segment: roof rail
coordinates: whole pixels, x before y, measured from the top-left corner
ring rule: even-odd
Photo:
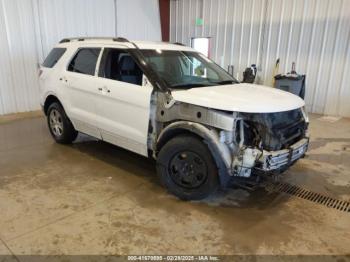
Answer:
[[[62,39],[59,43],[65,43],[73,41],[77,41],[94,40],[110,40],[118,42],[131,42],[127,39],[122,37],[89,37],[76,37],[72,38],[66,38]]]
[[[113,38],[113,41],[124,42],[131,42],[127,39],[122,37],[116,37],[118,38]]]
[[[183,46],[187,46],[185,45],[184,44],[179,42],[176,42],[172,44]]]
[[[63,39],[58,43],[63,43],[70,42],[70,39],[65,39],[67,38]]]

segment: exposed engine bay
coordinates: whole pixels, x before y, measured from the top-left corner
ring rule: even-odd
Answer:
[[[246,146],[262,148],[263,150],[274,151],[288,148],[293,144],[298,141],[306,135],[307,125],[308,125],[303,116],[302,109],[295,109],[295,110],[273,113],[240,113],[239,116],[244,120],[244,138]]]
[[[248,177],[281,173],[305,154],[308,146],[307,130],[308,126],[308,118],[303,108],[274,113],[250,113],[232,112],[212,109],[176,101],[162,93],[155,93],[152,102],[153,108],[151,118],[151,127],[149,137],[149,147],[153,152],[153,157],[157,158],[157,151],[168,138],[183,132],[192,133],[203,138],[210,148],[219,168],[219,173],[233,177]]]
[[[253,173],[257,174],[266,173],[276,174],[284,171],[298,159],[303,156],[307,149],[308,141],[307,134],[308,120],[302,108],[294,110],[274,113],[239,113],[243,127],[239,126],[240,132],[236,129],[236,134],[240,134],[238,139],[243,141],[240,151],[234,161],[235,171],[235,175],[248,177]]]

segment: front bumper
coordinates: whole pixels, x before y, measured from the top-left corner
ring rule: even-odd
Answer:
[[[309,138],[304,138],[289,147],[291,148],[276,151],[266,151],[264,150],[262,155],[259,159],[260,165],[259,169],[266,172],[271,171],[288,166],[295,162],[297,160],[303,157],[308,148],[309,142]]]

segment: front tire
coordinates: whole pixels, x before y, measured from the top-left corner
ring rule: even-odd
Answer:
[[[172,139],[163,146],[158,155],[157,162],[157,172],[163,185],[172,193],[183,200],[199,200],[205,198],[214,192],[218,187],[219,183],[217,167],[207,145],[195,136],[187,135],[182,135]]]
[[[67,116],[63,108],[59,103],[55,102],[49,106],[49,107],[47,111],[47,121],[50,132],[52,136],[57,143],[64,144],[69,144],[73,142],[76,138],[78,134],[78,133],[74,128],[71,122]]]

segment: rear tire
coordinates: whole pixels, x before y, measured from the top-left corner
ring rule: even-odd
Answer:
[[[205,198],[217,190],[219,185],[218,172],[216,165],[207,145],[202,142],[199,138],[189,135],[182,135],[174,138],[169,141],[163,146],[158,155],[157,162],[157,172],[163,185],[173,194],[183,200],[199,200]]]
[[[69,144],[73,142],[76,138],[78,134],[78,133],[74,128],[71,122],[67,116],[63,108],[59,103],[55,102],[49,106],[49,107],[47,111],[47,121],[50,132],[52,136],[57,143],[64,144]]]

